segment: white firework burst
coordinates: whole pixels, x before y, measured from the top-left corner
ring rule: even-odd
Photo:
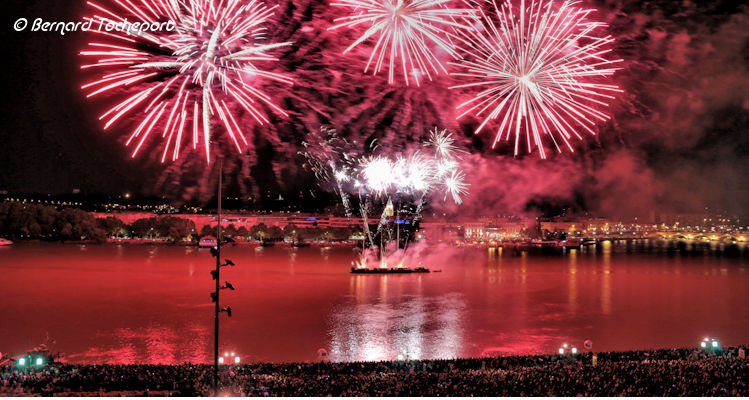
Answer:
[[[509,0],[499,7],[494,3],[495,15],[488,15],[481,11],[481,22],[472,29],[461,30],[461,48],[467,57],[453,64],[460,69],[454,75],[468,81],[451,87],[480,91],[456,108],[465,110],[459,117],[471,114],[483,120],[477,129],[476,134],[491,120],[501,121],[495,137],[494,146],[498,141],[514,139],[516,156],[521,142],[525,137],[529,154],[536,146],[541,157],[547,157],[543,142],[550,140],[559,152],[563,146],[574,152],[569,140],[574,137],[580,139],[579,127],[593,135],[595,124],[608,119],[609,115],[603,110],[620,90],[616,85],[601,83],[602,78],[610,77],[618,69],[613,66],[622,60],[607,60],[611,51],[608,45],[615,41],[611,36],[599,37],[595,34],[606,24],[587,20],[593,10],[577,7],[578,1],[562,1],[559,6],[552,0],[520,1],[520,8],[515,11]]]

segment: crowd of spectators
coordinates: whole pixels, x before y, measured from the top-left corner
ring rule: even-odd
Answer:
[[[749,396],[749,360],[739,356],[738,348],[731,348],[712,353],[691,349],[682,349],[597,353],[594,361],[593,354],[524,356],[422,361],[413,360],[384,362],[252,364],[220,367],[218,395],[247,396],[551,396]],[[43,368],[29,369],[7,366],[0,368],[0,394],[17,394],[120,395],[195,396],[212,395],[212,366],[188,364],[170,365],[82,365],[54,364]]]

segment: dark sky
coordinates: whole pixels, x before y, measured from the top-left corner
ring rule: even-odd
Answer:
[[[77,54],[85,38],[80,34],[62,35],[51,33],[15,32],[12,27],[15,20],[22,17],[30,19],[40,17],[49,21],[75,21],[80,19],[85,2],[76,0],[42,0],[22,1],[15,0],[3,3],[2,41],[5,45],[4,72],[2,82],[2,130],[3,140],[0,149],[1,168],[0,189],[25,192],[70,193],[74,187],[90,192],[107,193],[120,193],[125,190],[139,190],[142,184],[137,162],[123,156],[121,145],[103,134],[90,104],[86,103],[79,87],[83,79],[79,69],[80,58]]]
[[[328,62],[341,54],[337,36],[324,32],[332,18],[326,2],[310,0],[283,1],[279,14],[279,36],[298,43],[293,52],[283,55],[285,72],[295,72],[300,83],[286,93],[285,106],[293,111],[290,120],[272,124],[273,139],[257,139],[254,155],[232,165],[233,182],[230,190],[243,195],[275,190],[307,190],[315,183],[292,156],[307,131],[328,123],[354,137],[378,137],[387,144],[393,136],[391,130],[418,130],[436,124],[458,131],[471,153],[467,167],[473,190],[465,208],[484,212],[486,208],[511,212],[526,211],[539,204],[562,205],[607,215],[642,215],[651,210],[688,212],[704,209],[746,214],[749,195],[749,8],[733,2],[641,1],[606,0],[587,2],[600,10],[596,17],[610,24],[609,30],[618,40],[614,51],[625,60],[624,69],[613,78],[626,92],[612,107],[613,121],[600,127],[599,135],[576,145],[580,151],[540,161],[535,155],[514,158],[506,148],[488,150],[492,137],[470,137],[471,125],[457,124],[450,114],[439,111],[450,107],[450,95],[436,83],[419,88],[399,89],[382,84],[382,79],[348,70],[345,61]],[[88,193],[148,193],[185,199],[197,197],[206,181],[193,176],[202,166],[188,161],[162,166],[145,156],[133,161],[121,143],[122,130],[104,133],[97,118],[103,105],[85,100],[80,85],[88,78],[78,69],[87,35],[13,31],[12,25],[19,18],[76,21],[84,14],[85,0],[5,0],[2,5],[3,78],[2,139],[0,146],[0,191],[69,193],[76,187]]]

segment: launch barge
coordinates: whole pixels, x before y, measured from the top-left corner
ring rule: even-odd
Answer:
[[[351,267],[351,273],[356,274],[397,274],[420,273],[429,273],[431,272],[428,268],[418,267],[414,269],[408,268],[361,268]]]

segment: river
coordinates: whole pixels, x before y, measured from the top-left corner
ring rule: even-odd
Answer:
[[[349,248],[303,248],[227,246],[223,253],[237,265],[222,271],[222,280],[230,281],[237,291],[221,291],[222,305],[231,305],[233,317],[221,316],[221,351],[241,357],[242,362],[317,361],[319,349],[326,349],[332,361],[470,357],[484,355],[555,352],[563,342],[581,348],[587,338],[598,351],[698,345],[702,337],[714,337],[727,344],[749,344],[749,275],[747,258],[628,253],[607,241],[603,246],[582,248],[555,255],[513,254],[499,250],[434,248],[424,252],[424,265],[443,271],[429,274],[365,276],[348,273],[355,252]],[[84,245],[37,243],[21,243],[0,249],[0,352],[17,355],[50,339],[50,349],[64,353],[68,362],[93,363],[155,363],[212,362],[213,349],[213,307],[209,295],[214,285],[209,272],[215,264],[208,250],[168,245]]]

